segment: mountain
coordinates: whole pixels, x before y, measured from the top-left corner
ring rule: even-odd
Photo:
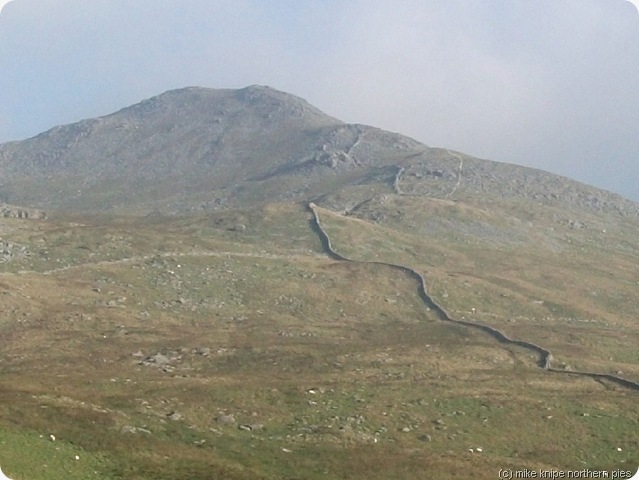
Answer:
[[[477,159],[460,153],[429,147],[407,137],[368,126],[343,123],[321,112],[300,98],[264,86],[253,86],[237,90],[218,90],[192,87],[167,92],[106,116],[54,128],[33,138],[0,145],[0,200],[9,203],[56,210],[95,212],[196,212],[276,201],[306,201],[318,198],[346,210],[381,193],[401,193],[434,198],[479,201],[530,201],[585,211],[595,211],[635,218],[639,216],[639,206],[619,196],[535,169]]]
[[[31,139],[0,145],[0,430],[2,470],[12,478],[81,480],[86,478],[155,480],[227,478],[231,480],[463,478],[494,479],[497,472],[605,472],[628,478],[639,461],[639,408],[638,205],[619,196],[543,171],[479,159],[371,127],[342,123],[292,95],[256,86],[237,90],[184,89],[168,92],[107,116],[55,128]]]

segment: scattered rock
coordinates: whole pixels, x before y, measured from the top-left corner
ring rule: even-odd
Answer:
[[[228,414],[230,415],[221,415],[219,416],[215,419],[218,424],[227,425],[235,424],[236,420],[233,414]]]
[[[167,418],[171,419],[169,420],[177,421],[181,420],[183,417],[183,415],[177,412],[173,411],[168,413],[167,414]]]
[[[193,354],[199,355],[207,357],[210,355],[210,348],[208,347],[198,347],[193,350]]]
[[[142,363],[146,365],[153,365],[162,366],[167,365],[171,362],[170,361],[168,357],[160,353],[158,353],[154,355],[146,358]]]
[[[569,227],[573,229],[582,229],[586,228],[586,225],[582,222],[578,220],[574,219],[569,219],[568,222]]]
[[[145,428],[132,426],[130,425],[124,425],[120,430],[121,433],[143,433],[150,434],[153,433],[149,430]]]

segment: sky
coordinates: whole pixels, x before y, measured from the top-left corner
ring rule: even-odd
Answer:
[[[461,151],[475,156],[544,169],[639,200],[639,13],[635,4],[624,0],[87,0],[0,0],[0,142],[24,139],[58,125],[106,114],[171,89],[194,85],[215,88],[238,88],[259,83],[300,96],[325,112],[347,122],[367,124],[408,135],[428,145]]]

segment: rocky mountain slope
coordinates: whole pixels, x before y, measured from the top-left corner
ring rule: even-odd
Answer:
[[[55,210],[147,213],[153,211],[168,213],[189,212],[251,205],[257,202],[323,200],[329,206],[349,209],[380,194],[393,193],[444,199],[483,201],[528,201],[583,211],[611,213],[627,217],[639,217],[639,206],[616,195],[538,170],[484,160],[442,149],[431,148],[405,136],[362,125],[346,124],[321,112],[300,98],[267,87],[252,86],[238,90],[217,90],[194,87],[170,91],[106,116],[54,128],[31,139],[0,145],[0,200],[10,203]]]

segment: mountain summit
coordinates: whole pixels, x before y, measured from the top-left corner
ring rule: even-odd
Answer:
[[[477,159],[464,154],[429,147],[405,136],[362,125],[347,124],[325,114],[298,97],[263,86],[251,86],[238,90],[191,87],[167,92],[106,116],[57,127],[30,139],[0,145],[0,201],[45,209],[96,212],[102,211],[143,213],[156,210],[167,213],[190,212],[253,204],[257,202],[325,200],[345,210],[380,194],[395,193],[446,199],[531,201],[637,217],[639,213],[637,205],[618,196],[565,178],[529,168]]]

